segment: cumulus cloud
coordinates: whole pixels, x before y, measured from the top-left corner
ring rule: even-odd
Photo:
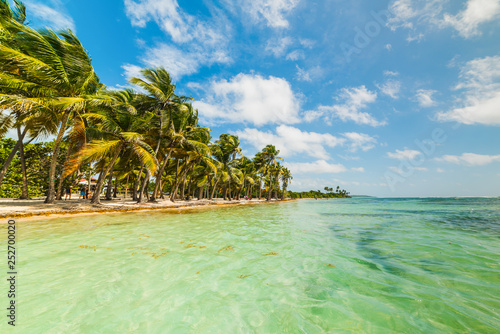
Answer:
[[[328,162],[324,160],[318,160],[314,162],[296,163],[285,163],[285,166],[290,169],[293,174],[323,174],[327,173],[330,174],[334,174],[343,172],[347,171],[347,168],[341,164],[333,164]]]
[[[247,128],[243,130],[239,130],[234,133],[242,140],[253,146],[256,150],[260,150],[267,145],[271,143],[280,151],[280,155],[284,157],[288,157],[299,154],[313,157],[321,159],[328,159],[329,155],[326,148],[333,148],[344,144],[346,139],[334,136],[328,133],[324,134],[303,131],[297,128],[285,125],[281,125],[276,128],[275,133],[269,131],[267,132],[256,129]]]
[[[271,123],[284,124],[292,124],[300,121],[299,117],[300,101],[293,93],[291,85],[284,79],[271,76],[267,78],[258,75],[241,73],[229,80],[212,81],[204,93],[205,97],[199,101],[195,101],[193,105],[198,108],[202,119],[210,124],[219,123],[251,123],[258,126]]]
[[[285,125],[281,125],[276,128],[275,132],[258,130],[249,128],[235,132],[241,140],[246,142],[257,150],[260,150],[268,144],[273,143],[280,152],[283,157],[288,157],[296,155],[306,155],[320,159],[329,159],[330,155],[327,150],[328,148],[345,147],[349,152],[363,151],[367,151],[373,148],[376,143],[376,139],[365,134],[350,132],[352,133],[344,133],[337,136],[327,133],[322,134],[320,133],[303,131],[297,128]]]
[[[27,7],[28,17],[33,17],[36,23],[42,26],[46,26],[55,30],[66,29],[76,30],[75,24],[71,16],[67,14],[63,4],[58,0],[51,0],[49,1],[44,1],[44,3],[37,1],[25,1]]]
[[[352,121],[358,124],[374,126],[386,125],[386,121],[377,121],[370,113],[360,111],[377,100],[377,93],[369,90],[364,86],[358,86],[360,87],[347,88],[343,88],[337,96],[337,100],[342,101],[343,103],[327,106],[321,105],[315,110],[305,112],[304,119],[309,122],[324,116],[326,119],[337,118],[344,122]]]
[[[387,155],[388,157],[399,160],[412,160],[416,158],[418,156],[422,154],[420,151],[408,149],[406,148],[403,150],[395,150],[397,151],[393,153],[388,151]]]
[[[444,14],[444,24],[451,26],[457,30],[462,37],[469,38],[480,34],[479,27],[481,24],[492,21],[499,17],[500,11],[500,0],[468,0],[465,9],[456,15]]]
[[[435,90],[431,90],[419,89],[416,94],[415,97],[417,101],[421,107],[431,107],[435,105],[436,105],[436,103],[433,99],[433,95],[437,92]]]
[[[473,124],[500,125],[500,114],[498,107],[500,104],[500,56],[478,58],[468,62],[461,67],[460,76],[460,80],[455,89],[461,91],[459,99],[460,106],[450,111],[437,113],[437,119],[441,121],[454,121],[465,124]]]
[[[207,20],[202,20],[183,11],[175,0],[125,0],[125,11],[133,26],[144,28],[151,20],[172,40],[172,44],[158,43],[152,47],[146,47],[142,57],[139,62],[146,66],[163,66],[172,74],[175,79],[197,72],[201,66],[210,65],[216,63],[230,63],[232,59],[229,54],[228,39],[231,35],[230,26],[226,23],[227,19],[217,11],[217,19]]]
[[[445,162],[468,166],[480,166],[489,164],[493,162],[500,161],[500,155],[484,155],[472,153],[464,153],[460,156],[454,155],[445,155],[439,158],[435,158],[436,161]]]

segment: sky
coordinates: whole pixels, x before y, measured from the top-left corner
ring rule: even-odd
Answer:
[[[162,66],[170,72],[177,85],[176,93],[194,97],[201,124],[210,127],[214,138],[223,132],[238,135],[245,155],[251,157],[268,144],[274,144],[294,176],[290,188],[297,191],[340,186],[352,194],[391,197],[420,196],[500,196],[500,0],[218,0],[177,1],[173,0],[26,0],[30,25],[34,27],[69,28],[75,31],[92,58],[94,67],[102,82],[111,88],[129,87],[128,78],[139,75],[140,68]]]

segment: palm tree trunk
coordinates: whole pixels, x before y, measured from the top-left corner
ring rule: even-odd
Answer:
[[[150,173],[149,169],[146,169],[146,173],[145,177],[142,182],[139,191],[139,197],[137,201],[138,203],[142,203],[145,202],[144,193],[144,191],[148,182],[150,177]]]
[[[28,185],[27,182],[26,166],[24,153],[24,149],[22,141],[22,135],[20,127],[18,126],[17,128],[18,138],[20,138],[21,143],[19,149],[21,166],[22,174],[22,193],[20,199],[29,199]]]
[[[10,153],[1,170],[0,171],[0,184],[1,184],[10,165],[13,159],[19,148],[22,144],[22,141],[26,134],[28,130],[25,126],[24,130],[21,134],[16,144]]]
[[[228,167],[229,183],[228,187],[229,191],[229,201],[233,200],[232,199],[231,194],[231,174],[229,169]]]
[[[261,200],[262,194],[262,190],[261,181],[259,178],[259,197],[258,195],[259,200]]]
[[[160,184],[161,186],[161,178],[163,174],[164,170],[168,163],[168,161],[170,158],[173,148],[171,148],[168,153],[163,163],[159,169],[156,176],[155,189],[154,187],[153,193],[151,197],[150,201],[156,201],[157,194],[159,189],[161,189]]]
[[[181,183],[185,183],[185,180],[189,171],[193,165],[187,165],[187,161],[186,164],[185,169],[182,173],[179,179],[179,181],[176,185],[174,191],[172,195],[176,195],[178,188]],[[170,199],[173,201],[174,201],[172,198]],[[175,197],[174,198],[175,200]]]
[[[111,200],[112,198],[111,199],[112,192],[111,194],[112,185],[112,181],[114,168],[114,164],[110,171],[108,180],[106,192],[106,196],[105,199],[107,200]]]
[[[269,183],[268,196],[267,201],[270,201],[272,196],[272,175],[273,174],[269,173]]]
[[[64,133],[66,129],[66,124],[68,120],[70,115],[70,111],[65,111],[63,115],[60,128],[57,137],[55,141],[53,150],[51,158],[51,162],[49,176],[49,187],[47,197],[45,203],[49,204],[53,204],[55,201],[55,177],[57,162],[57,158],[59,151],[60,145],[62,141]],[[89,184],[90,187],[90,181]]]
[[[69,160],[73,145],[72,143],[71,143],[66,156],[64,166],[61,175],[56,194],[57,201],[62,199],[62,191],[63,181],[66,179],[61,176],[65,174],[64,173],[67,161]]]
[[[138,203],[142,203],[146,201],[145,200],[143,194],[145,187],[147,192],[149,192],[149,180],[151,175],[149,169],[147,169],[146,174],[146,176],[141,185],[141,190],[139,194],[139,196]],[[160,144],[161,142],[159,138],[158,140],[155,151],[155,158],[158,154],[158,153],[160,146]],[[160,130],[161,128],[161,119],[160,117]],[[161,139],[161,134],[160,137]],[[147,183],[147,188],[146,186]],[[148,197],[147,195],[146,198]]]
[[[126,199],[129,185],[129,176],[131,175],[127,175],[126,185],[124,195],[124,199]]]
[[[100,193],[106,176],[114,166],[116,162],[123,147],[123,144],[121,144],[113,156],[112,160],[103,172],[96,185],[96,188],[92,198],[91,201],[92,204],[101,204],[100,201]],[[89,187],[90,185],[90,180],[89,182]]]
[[[218,183],[220,179],[220,178],[221,177],[217,178],[214,185],[211,193],[209,199],[212,200],[214,196],[215,192],[217,188]]]
[[[140,169],[138,174],[137,177],[136,181],[134,182],[133,193],[132,200],[137,201],[138,199],[137,195],[137,191],[139,186],[139,183],[141,179],[142,172],[144,167],[144,163],[141,163]]]

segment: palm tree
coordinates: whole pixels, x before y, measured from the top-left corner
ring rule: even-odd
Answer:
[[[142,100],[138,102],[137,108],[144,109],[151,111],[157,116],[157,122],[152,124],[152,130],[156,133],[155,139],[156,143],[155,154],[158,154],[162,143],[164,143],[165,135],[170,131],[175,131],[172,127],[175,112],[179,112],[184,103],[192,97],[179,97],[174,93],[176,86],[172,81],[168,72],[163,68],[157,68],[155,69],[142,69],[141,74],[145,79],[134,77],[130,79],[131,83],[138,86],[148,93]],[[160,176],[172,153],[173,144],[171,140],[171,146],[166,151],[166,156],[162,159],[163,163],[160,167],[156,178],[154,195],[152,201],[156,200],[156,192],[158,191],[161,178]],[[141,186],[138,202],[144,201],[143,197],[143,193],[146,183],[149,181],[150,175],[146,170],[146,175]]]
[[[219,155],[217,156],[218,160],[222,163],[229,176],[228,185],[229,196],[229,200],[232,200],[231,185],[231,180],[233,177],[234,173],[232,173],[234,169],[230,167],[230,162],[234,160],[238,154],[241,154],[241,148],[239,148],[240,141],[237,136],[228,134],[221,134],[219,138],[216,143],[220,148]]]
[[[11,108],[21,105],[28,109],[32,108],[48,111],[54,110],[58,112],[58,130],[53,149],[49,175],[49,186],[46,203],[53,203],[55,199],[55,176],[58,152],[69,120],[77,115],[85,112],[88,103],[92,103],[93,96],[101,86],[92,66],[90,57],[76,36],[69,30],[56,33],[50,30],[42,30],[38,31],[19,24],[10,24],[12,33],[8,44],[0,43],[0,71],[3,82],[8,83],[9,88],[17,91],[17,95],[2,95],[3,107]]]
[[[281,171],[281,175],[282,183],[283,187],[282,200],[285,199],[286,190],[289,183],[291,179],[293,179],[292,175],[289,169],[285,167],[283,167]]]
[[[83,162],[104,161],[109,157],[109,162],[104,165],[100,175],[92,198],[91,203],[96,204],[100,204],[100,195],[105,178],[114,166],[118,159],[121,153],[127,150],[131,150],[132,154],[142,162],[148,171],[153,172],[156,170],[156,160],[153,149],[144,141],[142,133],[152,119],[154,115],[150,113],[141,117],[134,111],[126,107],[119,108],[116,106],[113,108],[104,108],[97,112],[90,112],[83,115],[85,119],[93,121],[96,125],[93,131],[95,132],[94,137],[98,138],[91,141],[80,151],[74,154],[80,161],[65,173],[71,173]]]
[[[271,199],[271,193],[273,181],[273,173],[278,165],[277,160],[284,160],[280,157],[277,157],[280,151],[276,150],[275,146],[271,145],[267,145],[262,151],[262,158],[267,170],[267,176],[269,179],[269,183],[268,196],[267,200],[270,201]]]

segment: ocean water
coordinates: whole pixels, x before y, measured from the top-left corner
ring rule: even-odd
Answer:
[[[15,329],[7,325],[7,285],[5,279],[0,286],[0,299],[3,312],[0,322],[0,333],[311,333],[500,333],[500,198],[425,198],[393,199],[357,198],[330,200],[305,200],[276,204],[193,210],[179,214],[148,212],[98,215],[29,221],[17,220],[17,271],[17,317]],[[1,225],[1,249],[6,250],[6,227]],[[7,272],[7,256],[2,256],[2,272]]]

